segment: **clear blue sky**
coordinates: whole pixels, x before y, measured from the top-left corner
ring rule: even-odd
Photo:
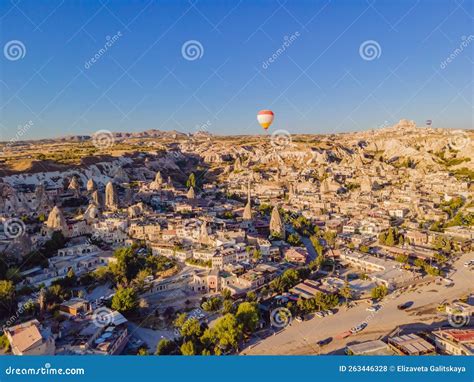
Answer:
[[[337,132],[374,128],[408,118],[422,125],[431,118],[434,127],[473,128],[473,66],[474,60],[473,1],[358,1],[354,0],[328,1],[148,1],[5,1],[0,2],[0,119],[1,141],[16,136],[18,127],[32,121],[24,136],[28,139],[76,134],[91,134],[100,129],[116,131],[140,131],[152,128],[193,132],[198,125],[207,124],[210,132],[220,134],[245,134],[261,132],[255,117],[259,109],[272,108],[276,116],[272,129],[285,129],[293,133],[314,133]],[[203,47],[202,56],[195,60],[185,60],[181,47],[189,40],[197,40]],[[19,40],[26,49],[23,59],[9,60],[2,48],[12,40]],[[380,47],[379,56],[372,60],[362,59],[359,50],[362,43],[374,40]],[[121,35],[93,65],[86,64],[118,31]],[[281,53],[275,53],[291,35],[293,40]],[[456,55],[449,64],[444,61],[452,54]],[[276,58],[272,64],[267,61],[274,53]],[[467,45],[459,51],[464,36]]]

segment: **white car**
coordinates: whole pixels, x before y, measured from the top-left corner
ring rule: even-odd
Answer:
[[[368,307],[367,306],[366,311],[374,312],[376,312],[381,308],[378,305],[373,305]]]
[[[316,316],[319,318],[323,318],[325,316],[320,312],[316,312],[315,315]]]
[[[354,327],[350,330],[353,334],[357,333],[361,331],[367,327],[367,323],[363,323],[359,325],[355,327]]]

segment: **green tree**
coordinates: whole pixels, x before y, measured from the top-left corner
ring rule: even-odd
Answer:
[[[140,347],[137,352],[137,355],[140,356],[144,356],[149,355],[148,351],[146,347]]]
[[[393,228],[389,228],[389,230],[386,238],[385,243],[387,246],[394,246],[395,244],[395,238],[394,233],[392,229]]]
[[[343,297],[347,305],[349,304],[349,300],[352,299],[353,295],[353,292],[351,287],[347,280],[346,280],[344,284],[343,288],[340,289],[339,293],[341,297]]]
[[[223,303],[222,313],[224,314],[231,313],[233,310],[233,304],[231,300],[226,299]]]
[[[177,350],[176,344],[172,341],[168,339],[161,339],[157,346],[157,348],[155,354],[158,355],[171,355],[176,353],[176,348]]]
[[[210,312],[216,311],[220,309],[222,304],[222,300],[218,297],[216,296],[208,299],[207,301],[203,302],[202,307],[205,311]]]
[[[272,208],[273,207],[267,204],[261,204],[258,209],[263,215],[270,215]]]
[[[182,344],[180,348],[181,354],[187,356],[195,355],[196,353],[194,343],[191,341],[187,341]]]
[[[140,270],[132,281],[133,285],[135,285],[137,289],[142,290],[145,286],[145,281],[147,277],[151,276],[151,273],[149,269],[143,269],[141,270]]]
[[[221,294],[221,295],[225,301],[226,300],[231,299],[231,291],[229,289],[225,288],[226,289],[222,289]]]
[[[47,304],[57,304],[69,299],[70,295],[69,291],[65,289],[62,285],[58,284],[53,284],[47,289],[46,294],[46,300]]]
[[[386,244],[385,240],[386,242],[386,234],[383,232],[381,232],[378,237],[378,240],[381,245],[385,245]]]
[[[288,290],[298,283],[300,280],[298,272],[296,269],[289,269],[284,272],[282,276],[281,276],[284,287],[284,290]]]
[[[20,281],[21,277],[21,272],[19,268],[15,267],[10,267],[12,268],[8,268],[5,273],[5,277],[6,279],[11,281],[14,283]]]
[[[0,300],[3,304],[0,304],[0,311],[2,316],[8,315],[12,310],[14,306],[15,302],[15,287],[11,281],[4,280],[0,280]]]
[[[388,288],[384,285],[374,287],[371,291],[371,295],[372,299],[377,300],[382,300],[388,293]]]
[[[201,326],[199,320],[195,318],[191,318],[186,320],[182,326],[181,325],[180,334],[185,338],[198,338],[202,333]]]
[[[246,296],[246,300],[250,302],[256,302],[257,300],[257,295],[254,291],[250,291],[248,292],[247,292]]]
[[[258,261],[262,258],[262,254],[260,250],[255,248],[253,251],[252,257],[254,261]]]
[[[290,245],[295,246],[299,246],[301,245],[301,241],[300,237],[297,233],[293,233],[288,236],[287,241]]]
[[[408,262],[409,256],[407,255],[399,254],[401,255],[397,255],[395,258],[396,261],[402,263],[407,264]]]
[[[242,302],[238,307],[236,315],[236,318],[239,324],[241,324],[244,331],[250,333],[254,332],[257,327],[259,319],[259,312],[258,307],[256,303],[246,302]]]
[[[271,281],[269,285],[271,289],[272,290],[276,292],[280,293],[284,292],[284,288],[285,286],[282,280],[282,277],[276,277],[275,279]]]
[[[319,270],[324,262],[324,256],[322,255],[318,255],[316,258],[309,263],[309,268],[313,271]]]
[[[133,288],[119,288],[116,292],[112,299],[111,308],[122,313],[130,312],[137,308],[138,304],[136,292]]]
[[[186,187],[189,188],[191,187],[196,188],[196,178],[194,173],[191,173],[188,178],[186,183]]]
[[[428,265],[425,269],[426,273],[433,276],[439,276],[441,272],[440,271],[438,268],[431,266]]]
[[[310,239],[313,246],[318,255],[318,256],[322,256],[324,251],[324,248],[320,241],[318,236],[317,235],[313,235]]]
[[[63,248],[64,248],[65,245],[67,241],[61,231],[54,231],[51,236],[50,240],[47,241],[44,245],[42,250],[46,256],[46,257],[50,257],[56,254],[57,250]]]
[[[181,330],[181,329],[187,320],[187,314],[185,313],[180,313],[176,318],[173,323],[173,324],[177,329]]]
[[[430,230],[436,232],[443,232],[444,227],[444,223],[441,221],[436,221],[430,226]]]
[[[336,232],[327,230],[324,234],[324,238],[326,242],[329,247],[334,247],[335,243],[336,236],[337,236]]]
[[[9,351],[10,349],[10,344],[8,339],[6,335],[4,334],[0,336],[0,350],[4,352],[5,353]]]
[[[143,259],[137,256],[135,247],[125,247],[117,249],[114,253],[114,257],[118,260],[111,265],[111,269],[118,282],[128,284],[131,280],[135,278],[139,271],[143,266]]]
[[[215,326],[216,335],[218,342],[219,346],[224,349],[229,347],[233,349],[237,349],[239,341],[242,335],[242,327],[238,322],[235,316],[231,314],[227,314],[218,320]]]
[[[427,265],[426,261],[422,259],[421,259],[418,258],[414,260],[414,265],[420,268],[424,269]]]
[[[447,262],[448,260],[448,258],[442,254],[438,253],[437,252],[434,256],[435,259],[437,263],[441,265]]]

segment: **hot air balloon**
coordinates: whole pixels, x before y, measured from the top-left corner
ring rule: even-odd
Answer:
[[[272,123],[274,118],[274,113],[270,110],[261,110],[257,115],[257,119],[259,123],[265,130],[269,128],[269,127]]]
[[[426,124],[427,126],[431,126],[432,124],[432,120],[426,120]]]

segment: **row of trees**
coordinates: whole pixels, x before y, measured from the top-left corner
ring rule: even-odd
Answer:
[[[293,314],[306,314],[311,313],[317,311],[324,311],[335,308],[339,303],[339,299],[338,295],[332,294],[328,294],[321,292],[317,292],[314,298],[306,299],[298,299],[296,305],[290,302],[287,306]]]
[[[434,276],[439,276],[441,272],[440,271],[438,268],[434,267],[426,262],[425,260],[421,259],[415,259],[414,264],[416,266],[422,269],[428,274]]]
[[[187,313],[180,313],[174,322],[174,326],[178,329],[180,336],[177,340],[164,339],[159,342],[155,354],[160,355],[170,355],[174,354],[189,355],[195,355],[199,354],[204,355],[219,355],[224,353],[236,351],[244,336],[253,333],[257,328],[259,320],[259,312],[256,302],[245,302],[240,304],[235,312],[229,312],[217,320],[212,329],[205,324],[201,324],[197,318],[188,318]]]
[[[389,246],[402,245],[404,244],[405,240],[403,234],[400,233],[396,227],[390,227],[387,231],[380,233],[378,238],[380,244]]]
[[[309,268],[304,268],[296,269],[292,268],[287,270],[280,276],[271,281],[269,285],[271,290],[275,292],[280,293],[286,292],[298,283],[303,279],[308,277],[310,272]]]
[[[119,286],[127,287],[132,286],[139,290],[143,287],[146,278],[169,269],[175,265],[174,261],[162,256],[155,256],[148,249],[146,253],[139,253],[144,250],[138,246],[120,248],[114,251],[115,262],[106,267],[102,267],[84,277],[83,283],[95,281],[101,283],[108,281],[114,282]]]

